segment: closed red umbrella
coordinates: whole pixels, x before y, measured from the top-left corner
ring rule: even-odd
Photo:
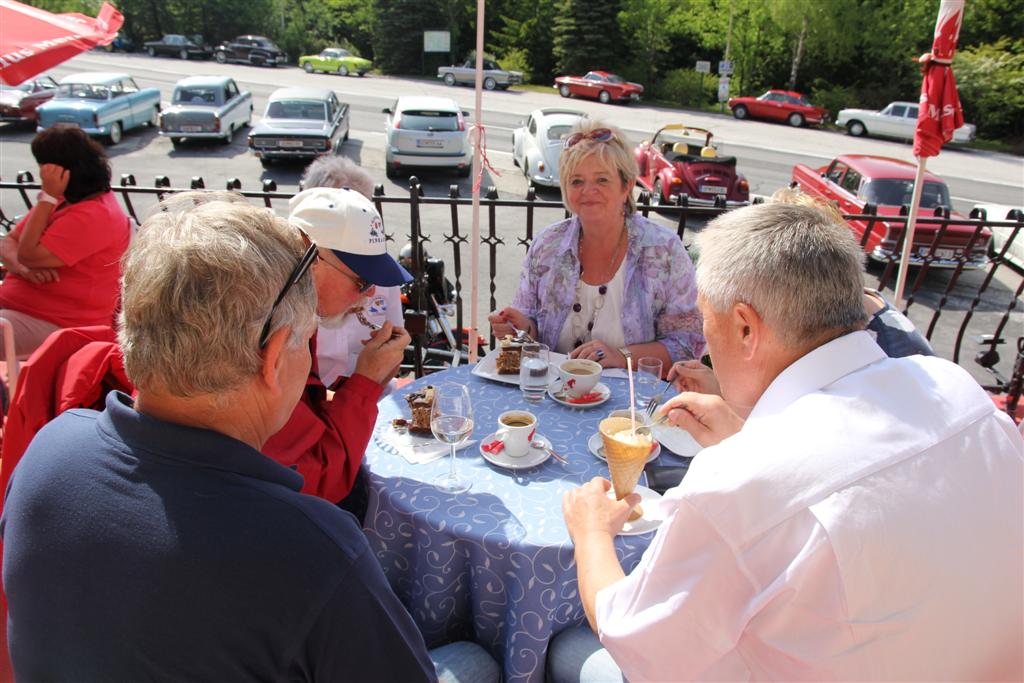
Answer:
[[[106,1],[95,19],[78,13],[55,14],[11,0],[0,0],[0,81],[10,85],[16,85],[97,45],[106,45],[113,41],[123,23],[123,15]]]
[[[942,0],[939,10],[934,33],[932,51],[923,55],[919,60],[922,65],[923,76],[918,117],[913,146],[913,152],[918,162],[918,166],[894,295],[897,307],[901,306],[902,297],[920,202],[926,158],[938,155],[943,144],[950,141],[955,130],[964,124],[963,116],[954,76],[951,66],[962,22],[965,0]]]

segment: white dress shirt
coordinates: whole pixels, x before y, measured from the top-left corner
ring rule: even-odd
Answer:
[[[1024,442],[1015,427],[962,368],[934,356],[889,359],[864,331],[841,337],[809,353],[781,373],[760,398],[741,432],[696,456],[682,485],[667,492],[663,505],[670,512],[638,566],[627,577],[597,593],[596,618],[601,639],[630,681],[737,680],[1021,680],[1024,657]]]
[[[341,376],[351,376],[363,347],[362,341],[369,338],[370,330],[359,322],[354,314],[349,314],[344,317],[340,326],[332,328],[321,325],[317,332],[317,360],[320,379],[324,385],[330,387]],[[368,298],[363,314],[369,321],[379,325],[387,320],[400,327],[404,325],[400,287],[376,287],[374,297]]]

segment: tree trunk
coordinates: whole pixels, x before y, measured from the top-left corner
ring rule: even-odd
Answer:
[[[802,20],[801,30],[792,63],[790,78],[788,86],[788,90],[795,90],[800,63],[804,54],[809,21],[805,14]]]

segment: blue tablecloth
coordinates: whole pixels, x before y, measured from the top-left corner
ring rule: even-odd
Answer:
[[[412,465],[374,436],[364,458],[371,493],[365,528],[371,546],[397,595],[407,606],[430,647],[461,639],[478,641],[503,665],[506,682],[542,682],[549,639],[564,628],[582,623],[585,617],[579,597],[572,547],[560,508],[563,494],[595,476],[609,477],[607,465],[589,452],[586,442],[609,411],[629,406],[626,380],[603,379],[612,390],[611,399],[597,408],[571,409],[546,398],[540,407],[525,403],[517,386],[477,378],[464,366],[426,377],[381,400],[377,430],[387,429],[392,418],[410,416],[404,395],[428,384],[456,383],[470,386],[476,428],[470,438],[479,442],[457,453],[458,472],[472,480],[471,491],[449,496],[430,483],[450,466],[448,456],[423,465]],[[538,415],[538,429],[570,463],[565,466],[552,458],[532,469],[515,472],[492,466],[481,457],[478,443],[496,430],[497,416],[508,409],[526,409]],[[654,535],[617,536],[615,549],[627,573],[635,566]],[[679,464],[685,461],[663,450],[660,461]]]

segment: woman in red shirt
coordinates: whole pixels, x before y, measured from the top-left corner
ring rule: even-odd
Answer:
[[[7,269],[7,275],[0,286],[0,317],[6,318],[14,327],[16,356],[24,359],[56,329],[92,325],[112,325],[118,300],[120,260],[128,245],[130,237],[129,219],[120,207],[110,187],[111,169],[104,148],[78,128],[57,126],[38,133],[30,146],[38,164],[42,189],[31,211],[0,244],[0,257]]]

